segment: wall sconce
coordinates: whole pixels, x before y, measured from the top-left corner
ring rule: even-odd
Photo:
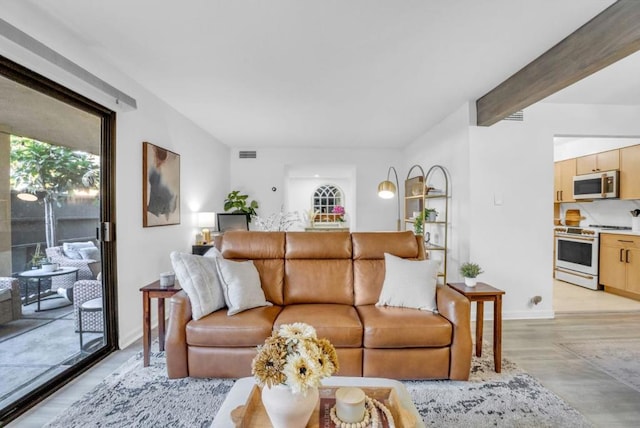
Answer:
[[[397,198],[397,231],[401,231],[400,210],[400,203],[398,191],[399,185],[398,177],[396,169],[392,165],[388,171],[386,180],[381,182],[378,186],[378,197],[385,199],[390,199],[396,196]],[[396,184],[395,184],[389,180],[391,172],[392,170],[394,173]]]
[[[211,234],[211,229],[215,229],[216,217],[216,212],[199,212],[197,215],[197,227],[201,228],[202,238],[203,244],[207,244],[212,241]]]

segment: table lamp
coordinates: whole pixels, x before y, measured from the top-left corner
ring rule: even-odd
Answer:
[[[203,244],[207,244],[212,241],[211,234],[211,229],[215,228],[216,212],[199,212],[197,216],[197,226],[202,229],[201,231]]]

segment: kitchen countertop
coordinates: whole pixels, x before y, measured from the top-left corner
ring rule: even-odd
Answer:
[[[640,236],[640,231],[624,230],[616,230],[600,229],[600,234],[612,234],[621,235],[619,234],[625,235],[629,235]]]

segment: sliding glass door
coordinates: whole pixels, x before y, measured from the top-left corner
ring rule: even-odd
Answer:
[[[113,213],[113,141],[114,113],[0,57],[0,378],[0,426],[70,379],[82,369],[115,349],[115,256],[112,242],[103,240],[99,233],[104,223],[111,222]]]

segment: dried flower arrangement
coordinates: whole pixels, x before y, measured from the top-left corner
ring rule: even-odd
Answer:
[[[319,387],[322,378],[330,376],[337,371],[339,367],[336,350],[327,338],[318,339],[315,329],[310,325],[303,323],[284,324],[268,338],[263,345],[258,347],[258,352],[252,363],[252,373],[260,386],[270,386],[281,384],[289,386],[293,393],[299,393],[306,394],[308,388]]]

